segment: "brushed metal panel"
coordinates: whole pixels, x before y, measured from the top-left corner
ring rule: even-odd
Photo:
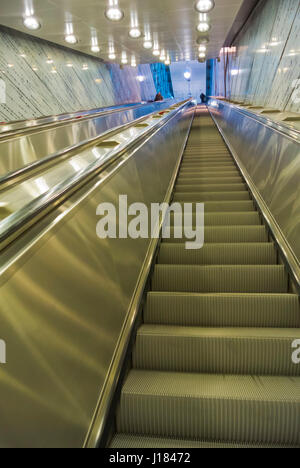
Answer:
[[[98,399],[149,244],[149,239],[115,239],[99,240],[96,235],[96,207],[101,202],[117,202],[119,194],[128,194],[128,203],[141,202],[148,204],[163,201],[193,113],[181,111],[177,117],[172,120],[141,147],[121,167],[117,166],[108,177],[98,176],[88,197],[64,217],[64,212],[75,203],[80,194],[75,194],[62,206],[42,221],[2,255],[2,263],[7,262],[0,277],[1,296],[0,307],[0,334],[7,344],[7,364],[0,367],[1,398],[0,403],[0,447],[80,447],[84,442]],[[37,237],[37,241],[24,250],[31,235]],[[44,236],[42,232],[52,220],[54,226]],[[15,256],[15,261],[8,262]]]
[[[164,109],[172,105],[172,101],[167,100],[160,103],[151,103],[134,109],[128,108],[106,115],[93,118],[83,121],[78,121],[70,123],[60,123],[55,128],[41,130],[6,140],[0,142],[0,177],[4,176],[8,173],[13,172],[25,166],[63,149],[79,143],[90,138],[98,136],[106,131],[130,122],[157,110]],[[173,101],[178,103],[178,100]]]
[[[220,101],[210,101],[210,110],[243,164],[246,168],[250,176],[299,261],[300,262],[300,147],[299,140],[290,136],[288,130],[280,131],[263,123],[263,118],[256,119],[239,110],[233,106]]]

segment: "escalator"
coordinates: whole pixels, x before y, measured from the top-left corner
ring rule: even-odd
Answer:
[[[138,328],[129,369],[123,382],[116,411],[114,434],[109,444],[110,448],[275,447],[300,446],[300,367],[292,362],[292,341],[300,338],[299,297],[294,291],[287,271],[255,205],[244,179],[207,110],[202,109],[195,117],[175,186],[173,201],[182,203],[205,202],[205,244],[201,250],[185,250],[184,239],[180,240],[174,237],[175,219],[171,217],[172,237],[161,242],[143,312],[143,322]]]

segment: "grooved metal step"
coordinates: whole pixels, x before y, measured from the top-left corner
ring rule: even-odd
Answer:
[[[119,433],[136,433],[161,437],[206,440],[218,440],[253,443],[268,443],[300,445],[300,377],[229,375],[161,372],[138,370],[131,370],[122,389],[119,410],[117,416],[117,428]]]
[[[182,292],[213,292],[262,293],[288,293],[288,280],[287,275],[283,266],[246,266],[242,265],[234,266],[213,266],[179,265],[156,265],[153,276],[152,283],[152,290],[157,291]]]
[[[213,327],[252,327],[287,328],[300,328],[300,322],[299,299],[297,295],[289,294],[244,294],[238,293],[216,294],[207,294],[156,292],[148,292],[144,313],[144,323],[150,324]]]
[[[195,201],[189,200],[191,201],[185,200],[187,201],[177,201],[181,205],[188,204],[188,203],[192,204],[192,211],[195,211],[196,207],[196,203],[202,203],[205,201],[205,211],[208,212],[249,212],[254,211],[254,204],[252,200],[248,200],[236,201],[237,200],[229,201],[208,201],[203,200]],[[185,207],[185,212],[190,212],[189,207]]]
[[[177,183],[175,193],[191,193],[197,196],[202,193],[209,192],[238,192],[247,191],[246,185],[241,183],[215,184],[207,184],[187,185]]]
[[[293,363],[291,358],[292,342],[300,337],[300,329],[247,328],[214,328],[184,327],[168,325],[144,325],[139,328],[133,355],[133,368],[139,369],[172,372],[183,372],[241,374],[300,376],[300,366]]]
[[[204,236],[205,244],[214,243],[247,243],[251,242],[258,243],[268,242],[268,236],[265,227],[261,225],[262,226],[204,226]],[[184,236],[184,228],[181,226],[171,227],[170,238],[164,238],[162,243],[184,243],[190,240]]]
[[[212,192],[211,191],[207,192],[193,193],[194,192],[189,193],[185,192],[185,193],[175,191],[173,201],[190,202],[196,202],[219,201],[237,201],[250,200],[250,196],[248,191],[244,190],[242,191],[235,191],[231,192],[227,191],[221,192],[222,191]]]
[[[192,448],[207,449],[205,448],[220,449],[228,448],[235,449],[247,449],[252,448],[256,449],[279,448],[297,448],[297,447],[288,445],[264,444],[244,444],[208,441],[203,441],[179,439],[171,439],[159,437],[153,437],[131,434],[116,434],[111,441],[110,448],[172,448]]]
[[[208,212],[205,209],[204,220],[205,218],[204,226],[228,226],[251,225],[261,225],[261,220],[258,212],[254,211],[243,212],[239,211],[235,212],[228,212],[224,210],[223,212],[218,211],[214,212]],[[175,213],[171,212],[170,217],[171,225],[174,225],[174,214]],[[193,212],[193,221],[194,223],[197,215]]]
[[[204,244],[203,249],[191,250],[187,250],[184,243],[174,244],[162,243],[157,262],[158,264],[189,265],[257,265],[275,265],[277,262],[277,253],[273,243],[244,243],[238,244],[234,243],[230,244]]]

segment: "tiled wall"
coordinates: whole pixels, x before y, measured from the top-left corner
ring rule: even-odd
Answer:
[[[232,48],[222,53],[220,64],[216,61],[210,64],[213,70],[212,94],[225,96],[233,100],[276,109],[296,112],[300,112],[300,101],[295,92],[295,88],[300,85],[300,65],[300,4],[299,0],[261,0],[235,41]]]
[[[111,67],[94,58],[22,34],[1,27],[0,32],[0,121],[20,120],[36,117],[99,107],[128,102],[136,102],[153,99],[156,93],[151,71],[150,65],[142,65],[135,69],[126,66],[122,71],[117,64]],[[143,75],[146,79],[140,83],[137,79],[137,75]],[[53,59],[53,64],[47,63],[48,58]]]

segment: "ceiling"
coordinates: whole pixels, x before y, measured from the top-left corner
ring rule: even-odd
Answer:
[[[104,14],[109,0],[1,0],[0,19],[1,24],[46,40],[92,55],[97,56],[108,62],[109,44],[114,44],[117,59],[119,63],[122,51],[126,51],[129,58],[134,53],[139,64],[159,61],[151,52],[143,48],[143,37],[139,39],[131,39],[128,34],[131,24],[131,14],[137,15],[139,26],[143,32],[149,29],[153,38],[158,40],[160,49],[164,49],[169,54],[172,61],[179,60],[194,59],[198,58],[198,47],[195,41],[199,35],[196,28],[199,21],[198,14],[194,8],[195,0],[119,0],[119,5],[126,15],[121,22],[116,23],[107,20]],[[212,27],[209,33],[210,41],[207,47],[207,58],[217,58],[244,0],[215,0],[215,8],[209,15]],[[23,26],[23,17],[26,6],[31,3],[33,7],[34,13],[42,23],[42,28],[35,32],[30,31]],[[69,46],[64,40],[66,24],[69,20],[73,23],[74,33],[79,41],[75,46]],[[99,54],[92,54],[91,49],[91,37],[93,29],[97,36],[101,50]]]

